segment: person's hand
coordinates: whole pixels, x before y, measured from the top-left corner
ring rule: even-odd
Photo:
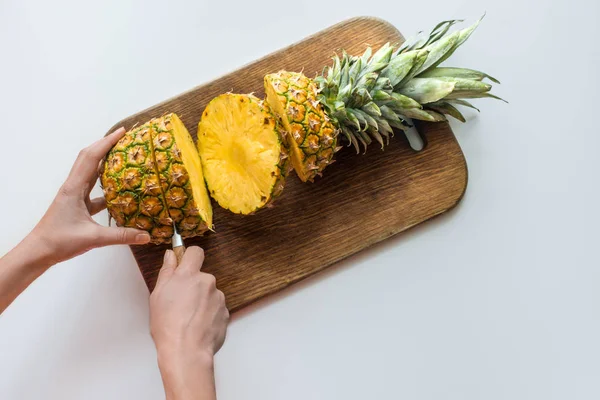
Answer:
[[[164,383],[167,399],[207,398],[212,400],[214,393],[213,360],[214,355],[224,343],[229,316],[226,306],[224,294],[216,288],[216,281],[214,276],[200,271],[204,258],[204,251],[198,247],[188,247],[179,265],[173,250],[167,250],[154,290],[150,297],[150,329],[157,349],[159,366]]]
[[[125,133],[125,129],[121,128],[116,131],[84,149],[79,154],[68,177],[60,189],[56,197],[43,217],[31,233],[40,247],[44,249],[50,264],[58,263],[84,253],[93,248],[117,244],[144,244],[150,241],[148,232],[131,228],[113,227],[105,227],[95,222],[91,217],[106,207],[104,197],[90,199],[90,193],[98,179],[98,170],[101,160]]]
[[[174,355],[181,354],[212,357],[221,347],[225,339],[229,313],[226,307],[224,294],[216,288],[216,281],[213,275],[201,272],[200,269],[204,260],[204,253],[201,248],[193,246],[186,249],[185,253],[179,266],[174,251],[168,250],[165,254],[163,265],[159,273],[156,285],[150,297],[150,317],[151,333],[160,354],[164,351]]]

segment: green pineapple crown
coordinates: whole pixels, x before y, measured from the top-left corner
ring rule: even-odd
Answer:
[[[447,114],[465,123],[465,118],[455,106],[460,105],[480,111],[465,99],[489,97],[505,101],[490,93],[492,85],[482,81],[486,78],[495,83],[500,83],[496,79],[482,72],[464,68],[438,67],[441,63],[451,56],[457,48],[465,42],[481,22],[483,17],[470,27],[448,34],[449,29],[460,20],[444,21],[438,24],[426,38],[409,40],[395,50],[388,42],[373,55],[370,47],[360,56],[351,56],[343,52],[341,57],[333,56],[333,66],[326,67],[321,75],[314,79],[319,86],[319,100],[348,141],[359,152],[361,143],[365,150],[374,139],[383,147],[393,133],[392,128],[405,130],[410,127],[409,118],[433,122],[446,121]]]

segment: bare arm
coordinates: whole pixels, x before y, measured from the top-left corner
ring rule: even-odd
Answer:
[[[161,372],[167,400],[216,400],[213,362],[215,353],[219,350],[224,342],[229,315],[223,293],[216,288],[214,276],[199,271],[205,258],[202,249],[190,246],[186,251],[179,267],[172,251],[167,251],[155,288],[150,299],[150,314],[151,332],[157,348],[159,368]]]
[[[167,251],[156,288],[150,298],[151,330],[157,348],[159,365],[168,400],[216,399],[213,363],[214,355],[223,345],[229,314],[225,306],[224,294],[216,289],[215,277],[199,271],[205,256],[199,247],[189,247],[179,267],[173,251]],[[125,131],[121,129],[81,151],[67,179],[43,218],[27,237],[12,250],[0,259],[0,314],[10,305],[15,298],[52,265],[84,253],[92,248],[115,244],[144,244],[150,242],[150,238],[147,232],[129,228],[107,228],[98,224],[92,219],[93,215],[105,208],[104,198],[90,199],[89,195],[97,179],[97,168],[102,158],[123,135]]]
[[[89,199],[90,193],[97,180],[97,170],[101,160],[109,150],[125,133],[124,129],[120,129],[85,149],[80,153],[68,177],[44,216],[28,236],[12,250],[0,259],[0,314],[38,277],[53,265],[84,253],[93,248],[115,244],[141,244],[148,243],[150,238],[147,232],[129,228],[110,228],[99,225],[92,219],[93,215],[105,208],[104,198]]]

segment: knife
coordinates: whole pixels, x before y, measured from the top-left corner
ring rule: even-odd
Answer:
[[[185,251],[185,246],[182,238],[178,232],[174,222],[173,224],[174,234],[173,233],[172,240],[172,249],[174,252],[176,256],[178,265],[180,263]]]

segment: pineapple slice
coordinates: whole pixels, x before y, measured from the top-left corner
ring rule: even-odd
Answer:
[[[176,114],[169,114],[163,117],[151,120],[152,144],[156,169],[160,176],[168,213],[175,223],[179,234],[183,237],[196,236],[205,232],[208,228],[212,229],[212,208],[204,180],[200,158],[193,140],[182,122]]]
[[[191,137],[185,127],[176,114],[169,114],[163,117],[154,119],[126,133],[106,156],[101,177],[101,181],[109,213],[119,226],[132,227],[148,231],[153,244],[169,243],[173,233],[173,220],[183,238],[201,235],[212,225],[212,209],[204,181],[200,161]]]
[[[300,73],[281,71],[279,73],[266,75],[264,81],[267,102],[281,122],[285,130],[290,134],[286,136],[288,146],[291,152],[292,164],[302,182],[313,181],[316,176],[320,176],[323,170],[334,161],[334,153],[340,149],[337,145],[337,139],[338,131],[328,117],[317,99],[317,87],[313,81]]]
[[[269,203],[282,192],[289,169],[289,159],[286,149],[282,144],[275,119],[265,104],[255,96],[228,93],[217,97],[210,102],[204,111],[198,129],[198,148],[202,162],[202,166],[210,195],[224,208],[236,213],[247,215],[256,211]]]

